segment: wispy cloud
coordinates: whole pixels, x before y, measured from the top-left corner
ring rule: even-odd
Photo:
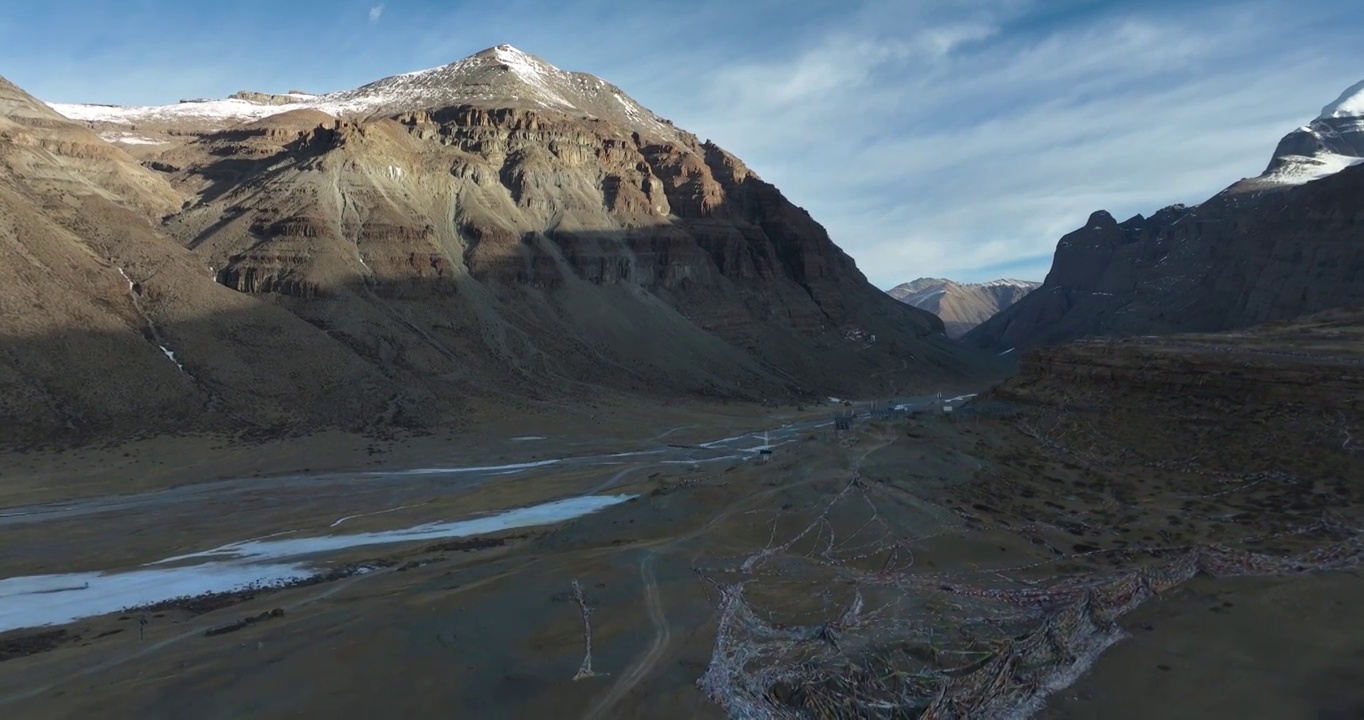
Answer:
[[[876,284],[887,287],[923,274],[981,280],[996,272],[1041,279],[1057,239],[1100,207],[1121,216],[1204,199],[1240,177],[1260,173],[1278,139],[1364,75],[1357,51],[1364,18],[1335,0],[1211,0],[1196,7],[1174,0],[1128,3],[1115,0],[851,0],[835,3],[776,0],[658,0],[622,13],[616,0],[572,0],[549,7],[535,0],[464,4],[409,0],[401,13],[385,16],[381,4],[370,10],[371,27],[316,12],[325,0],[303,0],[280,7],[281,21],[265,28],[244,4],[205,4],[150,0],[117,11],[96,0],[48,0],[0,20],[0,71],[46,100],[144,103],[300,86],[319,91],[353,87],[389,74],[445,63],[505,41],[563,67],[600,74],[677,124],[728,148],[822,222]],[[320,43],[337,50],[323,63],[312,50]],[[157,31],[157,44],[137,44],[149,28]],[[303,23],[311,40],[300,44],[292,34]]]
[[[720,70],[681,124],[706,129],[814,213],[879,286],[889,286],[921,274],[976,280],[1002,267],[1038,279],[1045,274],[1056,239],[1101,208],[1123,217],[1176,202],[1198,202],[1243,176],[1260,173],[1279,136],[1309,118],[1364,68],[1339,64],[1347,50],[1285,46],[1282,37],[1292,37],[1293,16],[1266,7],[1226,8],[1167,17],[1114,14],[1035,32],[1010,32],[1010,13],[969,26],[921,24],[916,31],[849,35],[837,28],[791,57],[767,58]]]
[[[380,4],[370,8],[368,12],[368,20],[370,24],[374,24],[378,23],[384,12],[385,8],[385,4]]]

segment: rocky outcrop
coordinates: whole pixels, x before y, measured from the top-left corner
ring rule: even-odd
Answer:
[[[1265,176],[1238,183],[1196,207],[1171,206],[1148,218],[1137,216],[1120,224],[1106,212],[1095,212],[1084,226],[1060,239],[1047,281],[1029,296],[964,336],[966,344],[998,353],[1092,337],[1219,331],[1293,317],[1364,300],[1364,166],[1340,166],[1307,182],[1290,182],[1275,174],[1290,155],[1278,155]],[[1334,123],[1342,139],[1345,125],[1358,124],[1359,118],[1332,117],[1316,124]]]
[[[1037,282],[1003,279],[982,283],[960,283],[940,278],[922,278],[891,288],[887,294],[901,302],[934,314],[943,320],[946,333],[950,338],[958,338],[971,329],[1011,306],[1038,286]]]

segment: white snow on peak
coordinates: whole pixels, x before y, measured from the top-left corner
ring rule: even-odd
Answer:
[[[555,67],[537,59],[509,45],[499,45],[494,50],[493,56],[542,94],[544,98],[556,103],[571,107],[571,103],[556,92],[553,87],[553,80],[564,80],[569,78],[569,74]]]
[[[1364,79],[1344,91],[1335,101],[1325,106],[1318,119],[1364,116]]]
[[[1002,278],[985,282],[978,284],[984,287],[1034,287],[1040,284],[1033,281],[1029,281],[1007,278]]]
[[[181,119],[219,121],[223,120],[250,121],[306,106],[303,102],[280,105],[260,104],[238,99],[225,99],[221,100],[189,101],[163,106],[130,106],[48,103],[53,110],[74,121],[132,124],[139,121]]]
[[[548,108],[564,109],[575,107],[562,93],[564,86],[572,82],[573,75],[508,45],[499,45],[450,64],[401,74],[379,80],[356,89],[320,96],[313,105],[324,111],[339,115],[371,112],[387,108],[419,104],[428,99],[485,101],[501,99],[513,99]],[[520,84],[511,83],[503,73],[510,73]]]
[[[149,121],[195,121],[224,127],[302,108],[316,109],[336,116],[380,115],[465,104],[540,108],[604,120],[655,136],[677,138],[677,130],[606,82],[589,74],[565,71],[509,45],[498,45],[447,65],[394,75],[351,90],[315,95],[292,93],[284,96],[290,101],[277,104],[238,99],[184,101],[173,105],[132,107],[104,105],[49,103],[53,109],[72,120],[132,126]],[[130,133],[119,136],[124,143],[135,143]]]
[[[1348,88],[1334,101],[1324,107],[1316,119],[1285,137],[1270,164],[1270,169],[1255,179],[1256,182],[1284,185],[1300,185],[1327,177],[1364,163],[1364,105],[1364,80]]]

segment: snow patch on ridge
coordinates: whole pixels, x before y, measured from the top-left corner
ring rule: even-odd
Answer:
[[[552,84],[552,79],[568,79],[568,73],[540,61],[509,45],[499,45],[494,50],[494,57],[506,65],[540,93],[543,98],[563,106],[572,107],[572,103],[557,93]]]
[[[179,370],[184,374],[185,370],[183,366],[176,358],[174,352],[163,345],[158,345],[158,347],[164,355],[174,363]]]
[[[1004,278],[989,281],[977,284],[983,287],[1021,287],[1025,288],[1038,286],[1041,283],[1034,281],[1029,281],[1014,279]]]
[[[302,107],[303,103],[279,105],[264,105],[237,99],[220,100],[190,101],[162,106],[130,106],[48,103],[49,107],[71,120],[87,122],[104,122],[130,124],[140,121],[162,119],[255,120]]]
[[[110,132],[98,134],[100,138],[108,142],[115,143],[120,143],[130,145],[155,145],[166,144],[166,142],[129,133]]]
[[[1264,175],[1262,179],[1271,182],[1288,185],[1300,185],[1336,174],[1350,167],[1364,163],[1364,158],[1352,157],[1328,152],[1324,152],[1312,157],[1302,156],[1286,156],[1284,164],[1277,169]]]

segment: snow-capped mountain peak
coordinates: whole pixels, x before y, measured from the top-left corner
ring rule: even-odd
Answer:
[[[186,121],[209,127],[224,127],[302,108],[316,109],[337,116],[375,116],[466,105],[500,109],[511,108],[552,111],[573,116],[594,118],[653,137],[675,139],[679,136],[672,124],[640,105],[615,86],[591,74],[566,71],[508,44],[486,49],[447,65],[393,75],[353,89],[320,95],[240,93],[226,100],[192,100],[170,105],[135,107],[83,104],[50,104],[55,110],[73,120],[101,124],[105,130],[131,127],[148,122],[176,123]]]
[[[418,106],[448,100],[502,100],[550,108],[574,108],[575,104],[565,95],[571,95],[576,74],[567,72],[509,45],[497,45],[447,65],[391,76],[354,89],[324,96],[324,103],[342,113],[371,111],[377,108]]]
[[[1346,90],[1333,102],[1323,108],[1318,119],[1350,117],[1357,117],[1364,116],[1364,79]]]
[[[355,89],[323,96],[317,108],[335,114],[385,114],[469,104],[493,107],[518,107],[550,110],[604,120],[654,136],[675,137],[676,133],[671,124],[643,107],[614,85],[587,73],[565,71],[535,56],[505,44],[486,49],[448,65],[392,76]]]
[[[1007,278],[997,279],[977,284],[986,287],[1016,287],[1032,289],[1036,287],[1038,283],[1034,281],[1029,281]]]
[[[1334,101],[1323,108],[1320,115],[1310,123],[1291,132],[1281,140],[1265,172],[1249,184],[1253,185],[1298,185],[1333,175],[1353,166],[1364,163],[1364,80],[1347,89]]]

